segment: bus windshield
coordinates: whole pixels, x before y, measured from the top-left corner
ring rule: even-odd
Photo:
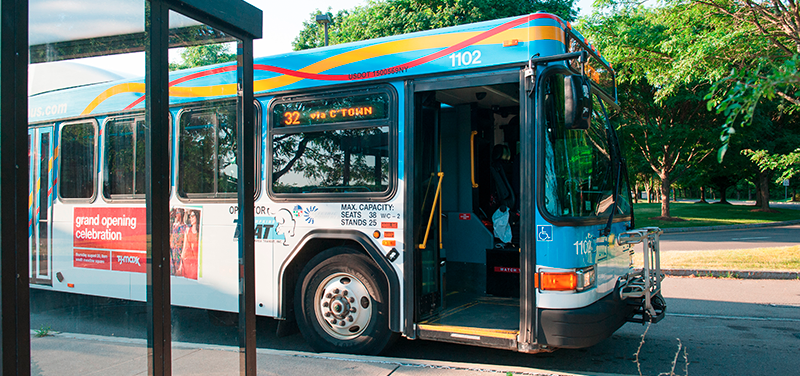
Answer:
[[[552,216],[589,219],[608,217],[616,207],[615,215],[630,215],[631,209],[628,192],[627,182],[619,153],[619,146],[614,144],[617,138],[612,136],[613,131],[600,105],[601,99],[596,96],[591,126],[586,130],[570,130],[565,128],[564,121],[565,106],[564,75],[556,73],[543,81],[544,130],[544,182],[545,186],[544,203],[545,210]],[[615,205],[614,198],[615,191],[617,196]]]

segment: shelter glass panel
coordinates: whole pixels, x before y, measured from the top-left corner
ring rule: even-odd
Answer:
[[[144,1],[109,1],[75,0],[67,2],[37,1],[29,1],[29,76],[28,119],[30,196],[29,207],[29,262],[31,342],[31,374],[77,375],[102,372],[108,374],[143,374],[147,373],[146,246],[146,213],[144,205],[144,101],[144,54],[131,52],[141,47],[144,40]]]

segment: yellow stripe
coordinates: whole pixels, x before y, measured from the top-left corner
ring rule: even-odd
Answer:
[[[419,328],[425,330],[446,333],[451,333],[480,336],[483,337],[499,338],[503,339],[516,340],[519,331],[499,330],[487,329],[483,328],[461,327],[444,325],[440,325],[418,324]]]
[[[80,115],[85,115],[90,113],[105,100],[113,96],[118,94],[132,92],[145,94],[145,83],[125,83],[113,86],[102,93],[91,102],[83,111]]]
[[[206,97],[230,95],[235,95],[237,92],[237,84],[223,84],[225,85],[204,86],[184,87],[174,86],[169,88],[169,95],[177,97]]]

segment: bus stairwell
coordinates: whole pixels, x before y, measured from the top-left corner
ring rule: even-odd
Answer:
[[[638,307],[628,319],[629,322],[643,323],[649,322],[656,323],[665,317],[666,304],[661,294],[661,283],[664,277],[661,271],[659,237],[663,231],[655,226],[627,231],[620,234],[618,240],[618,244],[631,246],[642,243],[643,247],[643,258],[644,264],[642,269],[633,271],[620,279],[620,299],[629,301]]]

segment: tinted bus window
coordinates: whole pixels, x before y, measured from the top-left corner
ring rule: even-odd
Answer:
[[[59,178],[59,196],[66,199],[88,199],[93,197],[95,184],[94,176],[96,145],[96,128],[93,122],[84,122],[64,125],[60,132],[60,142],[61,158]]]
[[[235,197],[237,190],[236,137],[236,123],[237,115],[235,103],[229,102],[210,107],[185,111],[180,118],[179,163],[178,192],[183,197]]]
[[[389,177],[389,126],[360,129],[322,131],[286,135],[273,138],[273,192],[278,193],[370,192],[383,192],[388,189]]]
[[[144,196],[145,192],[145,123],[143,118],[130,118],[111,119],[105,126],[105,171],[103,193],[106,198]]]

